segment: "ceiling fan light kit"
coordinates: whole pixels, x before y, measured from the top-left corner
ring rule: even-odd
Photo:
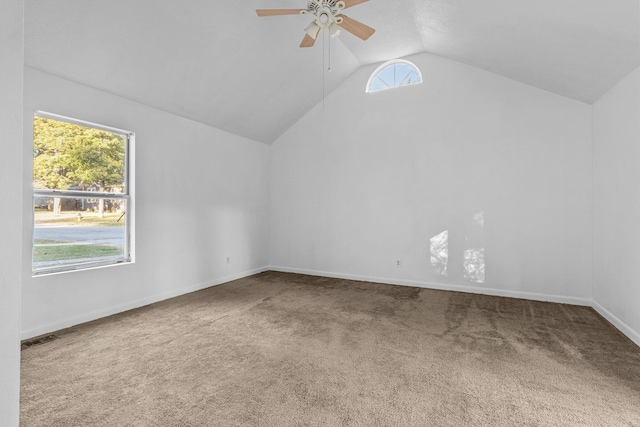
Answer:
[[[366,2],[367,0],[308,0],[307,5],[307,9],[260,9],[256,10],[258,16],[269,16],[292,15],[302,14],[303,15],[312,15],[313,19],[304,31],[306,33],[300,47],[312,47],[321,29],[327,29],[332,37],[336,37],[341,33],[341,29],[348,31],[363,40],[367,40],[376,30],[342,14],[344,9]]]
[[[321,28],[319,25],[317,25],[315,21],[312,21],[305,30],[306,33],[315,40]]]
[[[338,22],[333,22],[329,27],[330,34],[332,38],[338,36],[341,32],[341,31],[337,23]]]

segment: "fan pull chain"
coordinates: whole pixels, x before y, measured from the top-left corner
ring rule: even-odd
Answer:
[[[322,67],[323,70],[322,75],[322,84],[323,88],[322,99],[322,107],[324,112],[325,102],[325,71],[324,73],[325,67],[325,43],[324,30],[323,32],[322,41],[323,45],[322,48],[323,52],[322,57],[323,62]]]
[[[331,37],[329,33],[328,35],[328,67],[327,72],[331,72]]]

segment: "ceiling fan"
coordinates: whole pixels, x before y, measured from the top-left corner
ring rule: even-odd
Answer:
[[[332,37],[337,36],[342,28],[363,40],[367,40],[376,30],[343,14],[341,10],[369,1],[367,0],[308,0],[308,4],[306,9],[261,9],[255,10],[259,16],[299,15],[313,15],[313,20],[305,30],[306,33],[299,47],[312,47],[321,29],[328,29]]]

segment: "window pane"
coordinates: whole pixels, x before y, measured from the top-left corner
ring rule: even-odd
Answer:
[[[33,272],[81,264],[92,264],[104,262],[114,262],[125,260],[126,216],[126,200],[120,199],[59,198],[34,197]]]
[[[375,91],[387,89],[391,87],[383,81],[378,77],[376,77],[371,84],[370,89],[370,91]]]
[[[394,64],[395,68],[395,77],[394,84],[397,88],[397,86],[401,86],[405,77],[410,73],[412,69],[407,64],[401,63],[396,63],[398,64]]]
[[[413,70],[409,72],[409,73],[404,79],[401,84],[402,85],[408,85],[415,84],[420,82],[420,78],[417,72],[418,71]]]
[[[384,81],[388,86],[389,87],[395,87],[394,83],[395,79],[394,74],[394,65],[390,65],[382,70],[377,74],[377,77]]]
[[[125,188],[125,164],[126,136],[103,130],[55,120],[50,118],[34,116],[34,162],[33,189],[93,191],[115,193],[123,193]]]
[[[385,64],[373,73],[369,80],[367,88],[367,92],[375,92],[381,90],[420,83],[422,82],[420,73],[414,65],[406,61],[399,60]]]

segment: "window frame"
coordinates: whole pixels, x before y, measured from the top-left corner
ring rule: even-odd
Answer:
[[[116,259],[69,264],[63,266],[33,269],[33,255],[31,268],[33,277],[49,274],[82,270],[109,265],[125,264],[133,262],[132,235],[132,221],[133,217],[132,200],[132,180],[133,174],[131,168],[132,151],[135,139],[135,133],[117,128],[91,122],[44,111],[38,110],[33,113],[33,121],[37,117],[41,117],[75,125],[96,129],[124,136],[125,142],[124,169],[124,184],[122,193],[114,193],[93,191],[69,190],[37,189],[33,187],[33,173],[31,174],[32,184],[32,201],[31,205],[32,211],[32,237],[31,248],[33,253],[34,244],[33,239],[35,227],[35,210],[34,206],[36,198],[65,198],[119,200],[124,200],[126,208],[124,213],[125,223],[123,256]],[[32,146],[36,136],[32,135]]]
[[[373,71],[368,80],[366,86],[365,92],[368,93],[382,92],[391,89],[395,89],[400,87],[411,86],[422,83],[423,81],[421,70],[413,63],[407,60],[401,59],[394,59],[385,62],[379,66]],[[407,65],[412,68],[417,72],[419,78],[418,82],[411,84],[404,84],[396,86],[389,87],[384,89],[371,90],[371,86],[373,82],[380,72],[390,66],[397,64],[403,64]]]

